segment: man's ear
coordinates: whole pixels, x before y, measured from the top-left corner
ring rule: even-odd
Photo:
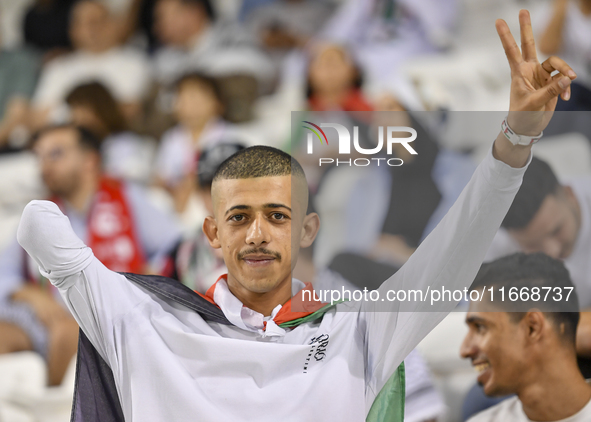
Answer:
[[[527,312],[522,321],[525,325],[525,329],[527,330],[527,337],[529,341],[533,342],[537,342],[543,337],[544,330],[548,328],[548,325],[544,315],[541,311],[537,310],[533,310],[528,312]]]
[[[314,213],[309,213],[311,214],[306,215],[304,219],[301,234],[300,243],[300,247],[303,248],[309,247],[313,242],[318,232],[320,225],[320,220],[318,214]]]
[[[221,244],[219,240],[218,233],[217,223],[213,216],[207,216],[204,221],[202,229],[207,237],[210,244],[215,250],[221,248]]]

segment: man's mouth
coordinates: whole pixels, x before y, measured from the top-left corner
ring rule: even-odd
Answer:
[[[249,264],[248,265],[257,267],[271,264],[276,258],[274,256],[266,255],[246,255],[243,259],[245,263]]]
[[[262,267],[270,265],[276,260],[280,260],[281,256],[279,253],[263,248],[256,249],[246,250],[238,254],[238,259],[242,260],[248,265],[252,267]]]
[[[474,369],[480,374],[491,367],[490,363],[486,362],[481,362],[483,363],[477,363],[473,364]]]

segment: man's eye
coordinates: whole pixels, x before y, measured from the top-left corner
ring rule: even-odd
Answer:
[[[272,215],[273,219],[277,220],[281,220],[285,219],[285,215],[281,213],[273,213]]]
[[[230,219],[232,221],[238,222],[243,221],[244,217],[243,215],[239,214],[237,215],[231,216]]]

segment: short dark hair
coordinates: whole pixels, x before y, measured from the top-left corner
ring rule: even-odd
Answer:
[[[110,134],[118,133],[127,130],[127,123],[118,103],[114,98],[109,90],[101,82],[92,82],[84,84],[78,85],[66,96],[66,103],[70,106],[82,105],[90,107],[106,127]]]
[[[83,127],[71,124],[57,124],[55,125],[50,125],[43,128],[36,132],[32,137],[30,142],[30,146],[33,147],[38,140],[45,135],[56,130],[71,129],[77,133],[78,143],[81,148],[87,150],[94,152],[100,155],[101,151],[101,140],[91,131]]]
[[[540,208],[546,197],[550,195],[555,195],[559,193],[561,186],[556,176],[549,165],[544,161],[538,158],[533,157],[531,162],[523,177],[523,182],[502,224],[505,229],[521,229],[526,227],[532,220]]]
[[[495,296],[494,306],[505,312],[509,313],[512,320],[517,323],[525,316],[526,312],[514,312],[517,308],[521,311],[534,308],[542,310],[546,316],[554,321],[560,335],[560,326],[564,326],[563,338],[574,347],[576,340],[576,329],[580,318],[577,292],[573,285],[568,271],[562,261],[552,258],[542,253],[529,254],[521,253],[516,253],[482,265],[470,289],[479,291],[493,287]],[[541,296],[538,301],[530,297],[528,300],[519,302],[510,300],[508,295],[513,286],[519,290],[527,287],[530,294],[533,288],[540,288]],[[563,300],[542,300],[548,290],[547,288],[551,288],[553,297],[555,288],[561,289]],[[504,288],[505,301],[501,301],[499,289]],[[572,291],[566,300],[568,290],[564,289],[573,287]]]
[[[220,164],[214,176],[213,181],[229,179],[241,179],[290,175],[301,177],[305,180],[305,174],[300,164],[292,157],[288,154],[276,148],[260,145],[250,147],[237,152]]]

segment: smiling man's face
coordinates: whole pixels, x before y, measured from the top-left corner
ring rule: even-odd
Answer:
[[[217,180],[212,188],[214,215],[205,221],[204,230],[214,248],[221,248],[228,271],[228,285],[235,295],[240,296],[240,292],[259,294],[263,294],[283,289],[287,291],[291,289],[291,272],[296,263],[291,254],[297,255],[300,246],[308,246],[313,239],[303,227],[310,216],[305,216],[307,198],[298,188],[298,182],[294,182],[296,192],[292,195],[292,176],[274,176],[254,178]]]
[[[512,321],[508,312],[479,312],[472,303],[466,317],[466,321],[469,331],[462,344],[460,351],[461,357],[471,359],[472,364],[478,373],[477,382],[483,386],[485,394],[491,396],[499,396],[517,393],[519,389],[519,384],[526,376],[529,361],[526,346],[526,336],[522,324]]]

